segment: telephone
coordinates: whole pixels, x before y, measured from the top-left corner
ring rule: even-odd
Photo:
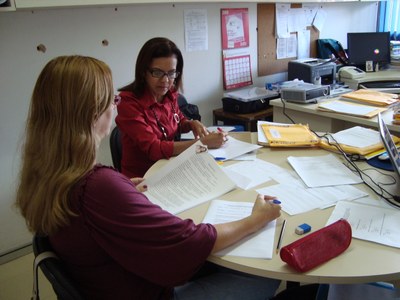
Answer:
[[[340,68],[340,70],[338,72],[339,80],[346,79],[356,79],[361,78],[365,76],[365,72],[362,70],[356,67],[352,66],[347,66]]]

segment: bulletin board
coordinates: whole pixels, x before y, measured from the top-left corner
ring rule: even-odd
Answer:
[[[276,59],[276,49],[275,26],[275,3],[261,3],[257,5],[257,29],[258,51],[258,76],[264,76],[288,71],[288,62],[297,58]],[[316,41],[319,37],[319,31],[312,26],[307,28],[310,30],[310,57],[317,57],[317,45]],[[301,8],[303,4],[291,4],[291,8]]]

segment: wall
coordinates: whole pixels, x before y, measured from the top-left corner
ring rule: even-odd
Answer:
[[[0,176],[0,256],[30,243],[31,236],[25,228],[24,222],[13,207],[14,197],[19,165],[19,152],[31,93],[38,74],[46,62],[56,56],[70,54],[90,55],[105,61],[112,69],[116,89],[133,80],[134,63],[139,50],[143,43],[153,36],[165,36],[174,40],[183,52],[185,61],[184,78],[185,94],[189,101],[198,105],[204,122],[207,126],[212,125],[212,110],[221,106],[222,88],[220,22],[220,7],[248,7],[250,18],[250,37],[253,79],[256,85],[263,86],[266,81],[273,82],[287,79],[285,73],[257,79],[257,66],[256,3],[209,4],[173,4],[154,5],[150,4],[126,6],[44,10],[0,13],[0,167],[1,171]],[[320,38],[336,38],[346,46],[346,32],[351,31],[375,31],[377,5],[373,2],[361,3],[350,3],[329,3],[321,5],[328,14],[325,26],[320,34]],[[183,10],[191,8],[207,8],[208,20],[209,50],[201,52],[186,52],[184,48]],[[108,139],[101,144],[99,161],[105,164],[111,164]],[[35,48],[40,44],[44,44],[48,50],[44,53],[38,52]],[[104,47],[101,42],[106,38],[110,46]]]

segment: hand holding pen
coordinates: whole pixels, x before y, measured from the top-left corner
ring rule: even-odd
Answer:
[[[258,194],[252,210],[252,217],[255,217],[258,223],[258,229],[264,227],[267,223],[276,219],[280,216],[281,212],[281,205],[277,203],[280,201],[276,199],[276,197],[265,195]]]

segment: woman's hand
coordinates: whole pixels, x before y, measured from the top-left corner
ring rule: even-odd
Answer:
[[[139,186],[137,186],[145,180],[145,179],[140,177],[137,177],[129,179],[134,183],[136,187],[139,192],[143,192],[147,191],[147,185]]]
[[[206,136],[200,139],[203,144],[207,145],[209,149],[215,149],[219,148],[223,145],[225,144],[225,143],[228,139],[227,134],[228,136],[227,132],[211,132]]]
[[[281,212],[281,207],[279,204],[275,204],[271,201],[277,198],[275,197],[264,195],[258,194],[255,202],[253,207],[251,216],[255,218],[257,224],[261,225],[257,230],[265,226],[269,222],[276,219],[280,216]]]
[[[195,138],[196,139],[202,138],[208,135],[209,133],[207,129],[202,123],[197,120],[192,120],[188,122],[190,122],[190,126],[191,130],[192,131]]]

